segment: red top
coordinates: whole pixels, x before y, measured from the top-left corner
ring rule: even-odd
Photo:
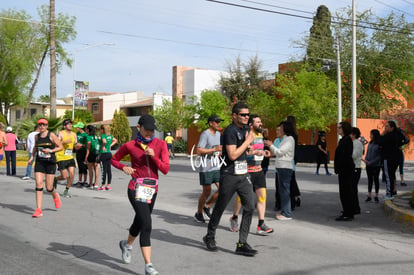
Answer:
[[[147,145],[154,150],[154,157],[152,157],[145,155],[145,150],[141,147],[141,143],[135,140],[130,141],[121,146],[117,153],[113,155],[111,160],[111,164],[115,167],[121,170],[127,165],[121,163],[120,160],[125,156],[129,154],[131,158],[131,167],[136,170],[132,177],[137,178],[153,178],[158,179],[158,170],[160,170],[163,174],[167,174],[169,170],[169,155],[165,141],[155,138]],[[134,186],[133,181],[130,181],[128,188],[134,190]],[[150,168],[150,176],[149,173],[147,163],[147,158]]]

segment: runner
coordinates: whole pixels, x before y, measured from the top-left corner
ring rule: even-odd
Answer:
[[[154,268],[151,262],[151,241],[150,239],[152,227],[151,215],[157,195],[158,187],[158,170],[165,174],[169,172],[169,157],[167,147],[164,141],[154,137],[154,132],[156,128],[154,118],[148,114],[140,117],[137,128],[138,132],[137,139],[124,144],[112,158],[111,163],[114,167],[124,171],[124,173],[131,176],[128,187],[128,198],[135,212],[135,218],[129,230],[128,240],[121,240],[119,244],[122,251],[122,259],[124,263],[130,263],[132,246],[137,236],[140,235],[140,245],[145,264],[145,275],[152,275],[159,274]],[[120,162],[122,158],[129,154],[131,158],[131,167]]]
[[[174,155],[172,149],[173,151],[173,142],[175,141],[173,136],[172,136],[170,132],[168,132],[166,137],[164,138],[166,139],[164,139],[167,144],[167,145],[169,156],[172,159],[174,159]]]
[[[248,256],[253,256],[257,254],[257,250],[251,248],[247,241],[247,239],[251,223],[252,215],[254,208],[254,195],[248,173],[247,169],[246,152],[255,138],[253,131],[248,132],[246,128],[249,117],[249,110],[246,104],[239,102],[233,106],[232,113],[233,123],[224,130],[223,137],[223,154],[226,164],[221,167],[220,174],[220,180],[219,195],[212,213],[208,226],[207,234],[202,238],[208,250],[213,251],[217,250],[215,239],[216,230],[219,224],[222,214],[236,191],[240,195],[243,208],[243,216],[239,233],[239,241],[236,246],[236,254]]]
[[[63,146],[57,136],[53,133],[47,130],[48,122],[45,118],[38,119],[39,133],[35,138],[35,146],[28,162],[32,163],[35,155],[36,157],[35,169],[36,189],[36,209],[32,216],[32,217],[37,218],[43,216],[42,210],[43,190],[43,182],[46,175],[46,190],[51,193],[56,207],[57,209],[61,207],[61,200],[53,185],[53,181],[56,170],[56,158],[55,153],[63,149]]]
[[[267,235],[275,231],[264,223],[264,219],[266,207],[266,178],[262,168],[261,164],[265,156],[269,158],[271,154],[269,150],[264,150],[264,138],[262,134],[262,124],[260,116],[251,114],[249,120],[249,126],[252,127],[252,131],[256,137],[252,143],[252,150],[247,151],[247,162],[248,166],[247,169],[250,175],[250,178],[253,184],[253,189],[256,194],[257,200],[256,206],[258,215],[258,223],[256,233],[259,235]],[[236,232],[238,231],[238,217],[241,207],[241,201],[238,195],[234,204],[233,216],[230,219],[230,227],[231,231]]]
[[[194,216],[195,222],[205,223],[203,212],[210,218],[211,217],[210,208],[216,201],[218,197],[218,191],[211,195],[212,190],[211,186],[213,183],[219,188],[220,171],[219,162],[212,162],[212,158],[217,157],[221,155],[222,148],[220,140],[221,135],[219,131],[220,129],[220,124],[223,120],[216,115],[211,115],[208,119],[209,128],[201,134],[197,148],[197,152],[201,157],[205,159],[206,167],[200,167],[199,180],[203,190],[199,198],[198,205],[198,209]],[[210,200],[207,200],[211,194]]]
[[[56,153],[56,159],[59,171],[62,174],[58,177],[54,177],[54,181],[55,189],[57,181],[62,180],[67,180],[66,188],[62,194],[62,196],[69,198],[71,197],[69,190],[73,182],[74,178],[75,168],[76,164],[73,155],[73,151],[77,143],[77,138],[76,133],[72,133],[72,121],[69,119],[65,119],[63,122],[63,130],[59,132],[58,137],[61,142],[63,146],[63,150]]]

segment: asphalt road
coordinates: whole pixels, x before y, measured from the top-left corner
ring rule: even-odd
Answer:
[[[302,194],[302,206],[293,211],[293,221],[278,221],[274,219],[274,173],[270,171],[267,177],[268,195],[266,223],[276,231],[270,236],[256,236],[257,215],[254,216],[248,241],[260,254],[251,258],[233,254],[239,234],[229,231],[229,219],[231,215],[231,204],[224,213],[217,234],[218,252],[210,252],[205,249],[202,238],[206,233],[206,224],[198,224],[193,219],[200,190],[197,173],[192,171],[189,159],[172,160],[169,174],[160,176],[159,193],[153,214],[152,250],[154,266],[163,274],[361,274],[412,274],[414,269],[414,228],[393,220],[385,214],[382,203],[364,203],[367,184],[365,170],[360,183],[360,201],[362,212],[353,222],[337,222],[333,219],[340,213],[337,176],[314,176],[314,167],[307,165],[298,165],[297,177]],[[38,219],[30,217],[35,207],[34,180],[24,181],[17,177],[0,176],[0,274],[143,274],[144,266],[138,243],[134,246],[132,263],[128,265],[121,263],[118,241],[126,238],[133,216],[133,211],[126,197],[128,177],[114,167],[113,191],[97,191],[72,188],[73,198],[62,198],[63,204],[61,209],[55,210],[51,195],[44,193],[43,217]],[[406,182],[410,185],[401,190],[411,190],[414,185],[414,166],[406,165]],[[23,177],[24,167],[18,167],[18,175]],[[58,191],[63,192],[64,185],[58,185]],[[380,193],[384,195],[384,185]]]

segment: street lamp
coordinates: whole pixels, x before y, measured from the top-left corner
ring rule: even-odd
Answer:
[[[88,49],[101,46],[113,46],[116,44],[112,43],[101,43],[99,44],[91,45],[78,49],[74,50],[73,57],[74,58],[73,65],[73,89],[72,115],[72,122],[74,119],[75,115],[75,105],[76,87],[76,53]]]

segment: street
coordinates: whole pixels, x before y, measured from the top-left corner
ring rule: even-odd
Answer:
[[[255,235],[258,215],[254,214],[248,240],[249,244],[260,252],[254,257],[243,257],[234,253],[239,234],[229,231],[229,219],[232,212],[232,202],[223,214],[216,237],[218,252],[207,251],[201,238],[206,234],[207,224],[196,223],[193,218],[201,189],[196,172],[192,171],[189,158],[172,159],[169,175],[160,175],[159,193],[152,216],[153,225],[152,238],[152,262],[161,274],[356,274],[412,274],[414,269],[414,227],[395,221],[384,213],[383,203],[365,202],[367,186],[366,174],[364,169],[358,189],[362,213],[351,222],[338,222],[334,220],[341,210],[336,176],[314,175],[315,169],[313,165],[304,164],[297,167],[297,179],[301,192],[302,205],[293,211],[293,221],[279,221],[274,218],[274,172],[269,170],[267,177],[268,194],[265,223],[276,231],[268,236]],[[137,238],[133,251],[131,264],[122,264],[118,242],[122,239],[126,239],[134,214],[126,195],[128,177],[113,167],[112,191],[100,191],[71,188],[72,198],[62,198],[62,207],[56,211],[51,195],[45,192],[43,199],[43,217],[36,219],[31,217],[35,207],[34,180],[24,181],[17,177],[4,176],[4,167],[1,167],[0,186],[0,274],[143,274],[144,266]],[[408,187],[400,187],[400,192],[411,190],[414,184],[414,164],[407,164],[405,177]],[[23,176],[25,167],[18,167],[17,174]],[[385,187],[381,185],[379,195],[383,196]],[[60,194],[65,185],[59,184],[58,189]]]

